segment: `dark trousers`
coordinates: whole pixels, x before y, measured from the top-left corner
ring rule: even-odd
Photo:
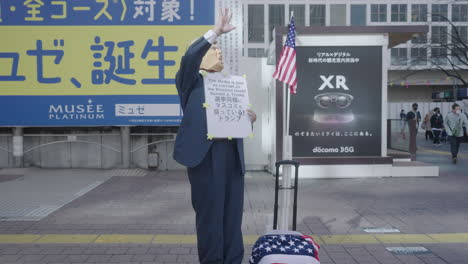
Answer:
[[[191,186],[191,193],[192,205],[196,214],[196,221],[197,241],[199,260],[201,264],[241,264],[244,252],[243,240],[241,228],[243,212],[244,190],[244,176],[242,172],[238,156],[236,142],[235,140],[215,140],[205,158],[196,168],[188,168],[188,175]]]
[[[426,130],[425,135],[425,139],[428,140],[428,138],[432,140],[433,139],[433,135],[431,130]]]
[[[433,139],[433,143],[436,144],[440,144],[440,140],[441,130],[433,130],[434,137]]]
[[[449,136],[450,147],[451,147],[452,158],[457,157],[459,150],[460,145],[463,138],[464,137],[461,137]]]

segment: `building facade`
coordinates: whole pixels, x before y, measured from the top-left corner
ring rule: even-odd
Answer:
[[[260,170],[272,166],[272,150],[275,144],[274,132],[276,125],[275,114],[274,81],[272,77],[275,65],[274,56],[273,31],[276,26],[285,26],[289,21],[289,14],[293,12],[298,26],[352,26],[405,25],[429,25],[429,33],[424,36],[418,36],[404,44],[394,47],[389,54],[388,95],[390,104],[395,104],[397,110],[403,108],[408,109],[412,102],[426,102],[428,106],[423,112],[432,107],[431,96],[434,91],[453,91],[459,84],[434,68],[422,58],[444,52],[432,44],[448,43],[452,41],[450,23],[440,18],[445,16],[456,26],[463,40],[468,37],[468,1],[440,1],[434,0],[390,1],[376,0],[370,1],[352,0],[291,0],[287,1],[273,0],[215,0],[216,8],[227,7],[234,11],[233,23],[237,28],[234,32],[222,36],[218,44],[222,49],[226,66],[225,71],[232,74],[247,75],[249,94],[253,109],[257,114],[258,120],[254,125],[254,139],[246,139],[245,149],[247,169]],[[178,127],[105,127],[99,126],[88,128],[59,127],[47,128],[0,128],[0,168],[5,167],[31,166],[61,168],[105,168],[128,167],[156,168],[165,170],[184,169],[172,159],[173,143]],[[23,149],[21,159],[14,155],[19,149]],[[20,136],[25,139],[18,144]],[[388,113],[400,114],[395,110]]]
[[[372,0],[374,1],[344,0],[321,1],[313,0],[293,0],[288,2],[272,0],[267,1],[251,0],[243,0],[243,23],[243,55],[247,57],[267,57],[272,54],[273,29],[277,26],[287,25],[293,12],[297,26],[374,26],[397,25],[429,25],[428,35],[416,36],[411,40],[392,48],[389,69],[389,102],[408,102],[412,101],[425,102],[432,101],[432,94],[437,91],[451,91],[461,87],[460,82],[447,76],[440,71],[436,70],[432,64],[438,55],[447,54],[447,50],[443,46],[451,44],[454,33],[451,23],[456,27],[462,40],[466,43],[468,34],[468,1],[430,1],[426,0],[394,1]],[[447,61],[439,58],[437,62],[448,69],[452,69]]]

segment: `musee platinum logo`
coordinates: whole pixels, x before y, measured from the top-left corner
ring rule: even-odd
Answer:
[[[103,119],[105,118],[103,105],[97,104],[93,104],[93,100],[89,99],[87,104],[74,104],[54,105],[50,105],[49,110],[49,120],[90,120]]]

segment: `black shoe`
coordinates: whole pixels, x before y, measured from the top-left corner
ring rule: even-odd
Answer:
[[[453,164],[457,164],[457,157],[453,157],[452,160]]]

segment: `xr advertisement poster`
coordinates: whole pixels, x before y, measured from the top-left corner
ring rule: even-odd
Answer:
[[[326,47],[297,47],[297,70],[298,86],[297,93],[291,96],[290,125],[290,133],[293,137],[293,158],[359,156],[381,156],[381,140],[382,74],[382,47],[378,46],[328,46]]]

